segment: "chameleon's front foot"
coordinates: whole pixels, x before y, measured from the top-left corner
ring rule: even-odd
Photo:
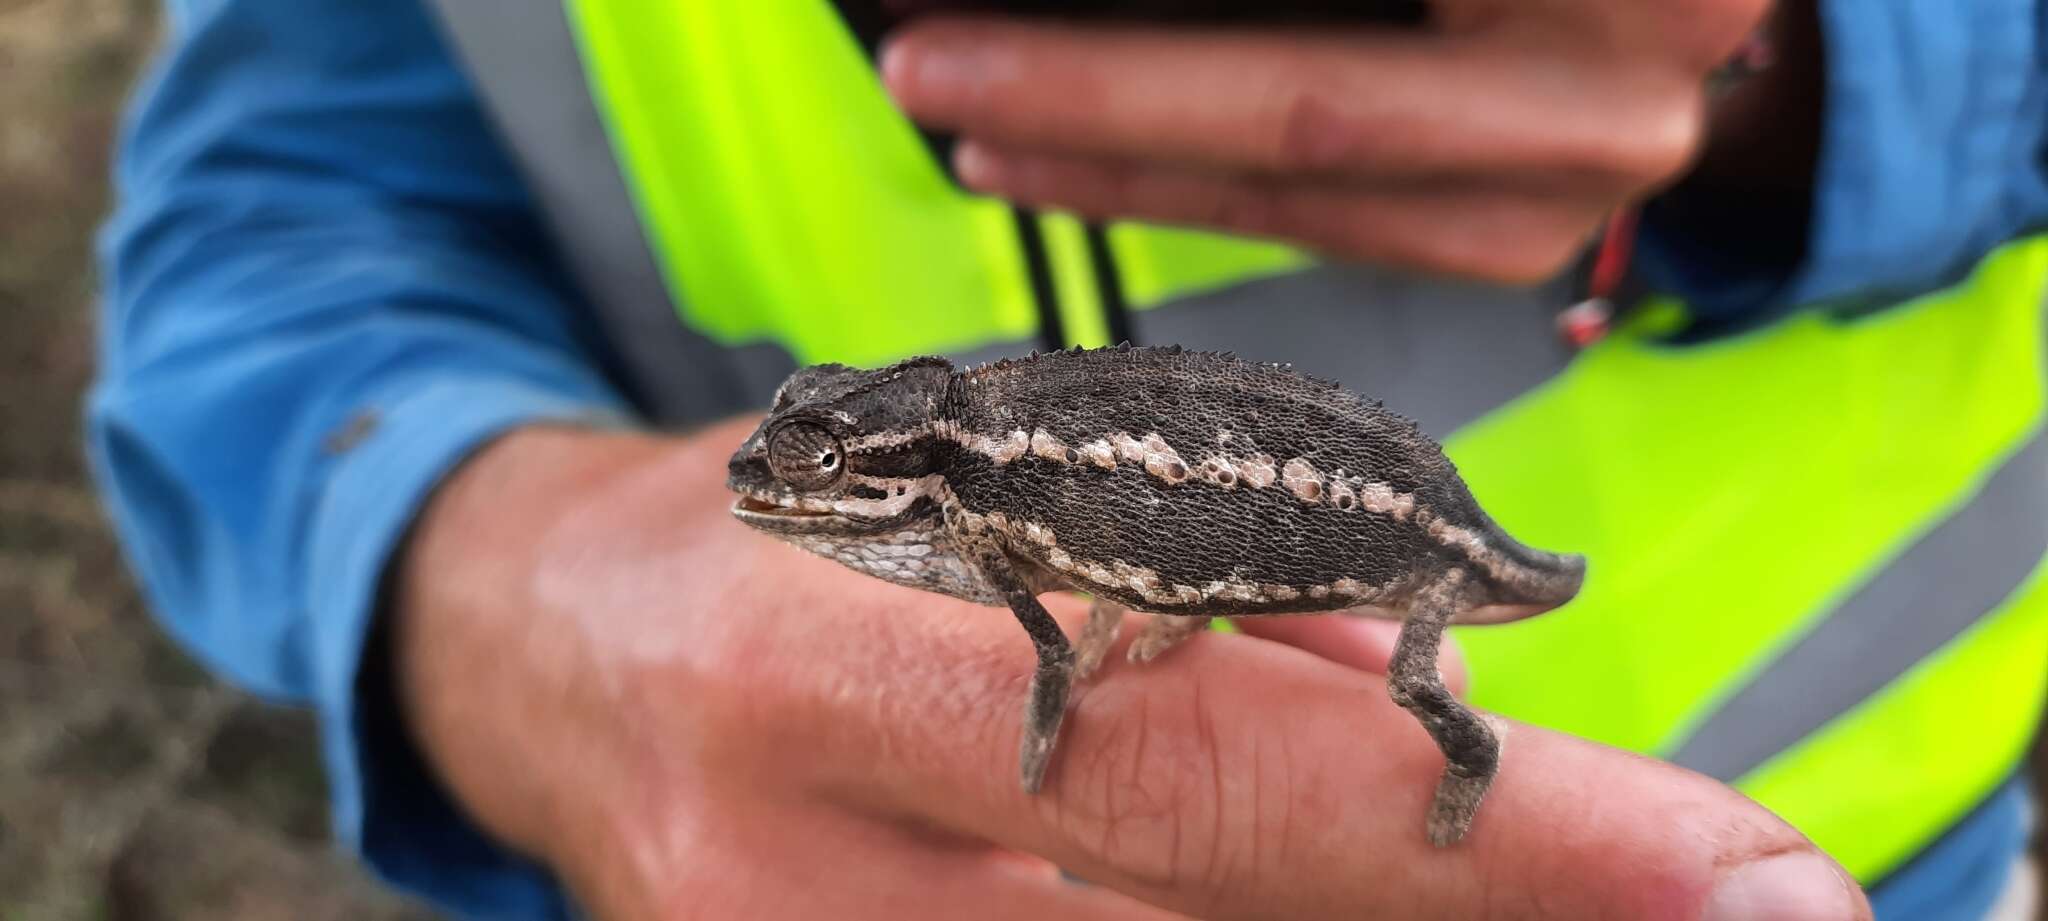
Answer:
[[[1020,775],[1023,790],[1030,795],[1040,791],[1062,725],[1075,669],[1075,656],[1071,649],[1064,647],[1042,653],[1031,683],[1020,750]]]
[[[983,544],[975,558],[977,567],[988,581],[1001,589],[1009,606],[1033,642],[1037,660],[1026,707],[1019,762],[1021,786],[1027,794],[1034,794],[1041,789],[1065,714],[1076,665],[1076,653],[1057,622],[1036,599],[1026,582],[1017,576],[1011,564],[999,547]],[[962,543],[973,546],[971,532]]]

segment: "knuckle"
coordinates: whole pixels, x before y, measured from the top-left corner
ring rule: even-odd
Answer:
[[[1277,90],[1272,108],[1278,115],[1267,166],[1277,172],[1321,172],[1339,169],[1360,155],[1366,134],[1340,103],[1322,89],[1327,83],[1310,78],[1290,81],[1295,88]]]

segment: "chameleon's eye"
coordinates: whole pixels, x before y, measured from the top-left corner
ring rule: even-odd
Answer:
[[[837,438],[820,425],[804,422],[792,422],[777,429],[770,437],[767,453],[770,468],[777,477],[795,488],[803,490],[819,490],[837,483],[844,471],[845,462],[844,452]]]

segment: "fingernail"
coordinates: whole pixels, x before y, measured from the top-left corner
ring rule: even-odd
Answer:
[[[921,47],[916,44],[893,44],[884,50],[881,67],[883,80],[891,95],[904,104],[940,104],[969,92],[987,77],[983,57],[968,50],[927,41]]]
[[[979,191],[989,191],[997,188],[1002,184],[1004,172],[1002,160],[980,144],[965,141],[955,150],[954,169],[960,180],[966,187]]]
[[[1796,852],[1771,857],[1741,866],[1722,879],[1711,894],[1702,921],[1859,921],[1868,917],[1863,900],[1846,876],[1829,859],[1811,852]]]

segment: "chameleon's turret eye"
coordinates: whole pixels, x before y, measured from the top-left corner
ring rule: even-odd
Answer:
[[[844,473],[846,461],[843,449],[838,439],[824,427],[812,423],[797,421],[781,426],[771,434],[767,448],[767,458],[771,470],[781,480],[795,488],[808,491],[823,489],[836,484]]]

